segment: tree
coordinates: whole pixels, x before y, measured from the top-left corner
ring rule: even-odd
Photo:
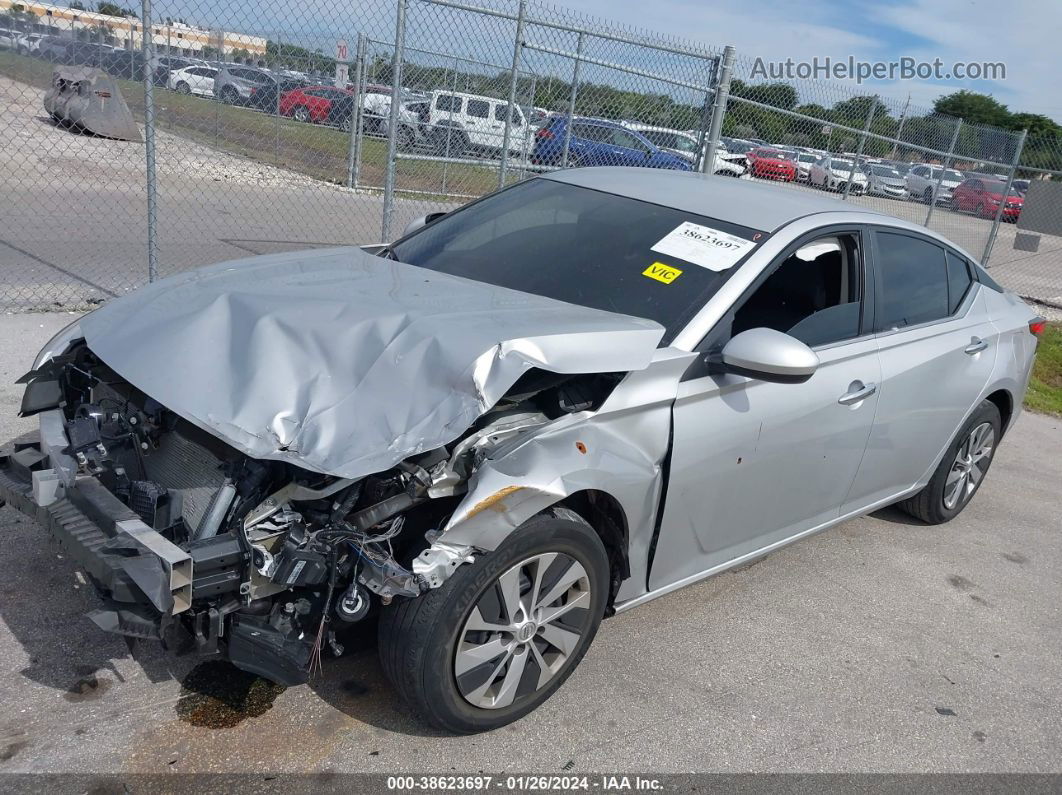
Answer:
[[[83,4],[78,0],[73,0],[69,6],[70,9],[75,10],[83,11],[87,10]]]
[[[939,114],[963,119],[967,123],[1009,128],[1012,117],[1006,106],[1002,104],[989,95],[981,94],[966,90],[962,90],[939,98],[934,103],[934,111]]]
[[[119,17],[126,17],[126,11],[116,4],[105,0],[101,0],[97,5],[97,12],[108,16]]]

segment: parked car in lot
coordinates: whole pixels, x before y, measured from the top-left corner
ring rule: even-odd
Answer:
[[[863,170],[866,178],[866,193],[874,195],[895,198],[904,198],[906,194],[906,183],[904,177],[891,165],[885,163],[867,164]]]
[[[719,139],[727,151],[732,154],[739,154],[744,155],[753,149],[755,149],[758,145],[745,140],[723,136]]]
[[[498,152],[503,148],[505,124],[509,105],[506,101],[487,96],[438,90],[430,93],[425,99],[428,111],[428,118],[421,130],[427,142],[436,153],[457,151]],[[517,156],[521,155],[524,141],[531,136],[528,123],[519,107],[514,107],[510,127],[509,152]]]
[[[199,96],[214,97],[214,82],[218,71],[216,67],[198,66],[189,66],[170,71],[167,78],[166,87],[181,94],[191,94]]]
[[[214,79],[214,96],[227,104],[248,106],[266,111],[275,111],[277,100],[277,81],[274,76],[263,70],[244,66],[222,65]]]
[[[637,132],[660,149],[683,158],[695,169],[699,167],[704,148],[700,146],[698,138],[677,130],[632,122],[624,122],[624,126]],[[743,155],[732,155],[723,149],[716,151],[711,173],[722,176],[743,177],[748,171],[747,162]]]
[[[0,49],[17,49],[19,39],[21,34],[20,31],[10,28],[0,27]]]
[[[300,122],[327,123],[344,114],[350,116],[354,103],[352,91],[333,87],[312,85],[310,86],[301,86],[281,94],[279,108],[281,115],[290,116]],[[337,105],[343,108],[333,107]]]
[[[796,159],[796,167],[797,169],[796,180],[802,182],[808,182],[810,170],[813,164],[819,161],[820,156],[816,154],[808,152],[800,152]]]
[[[972,178],[963,181],[953,191],[951,202],[952,209],[962,212],[972,212],[983,218],[995,219],[1007,187],[1004,181],[979,178]],[[1023,207],[1024,199],[1022,193],[1012,187],[1007,197],[1001,216],[1002,220],[1017,222]]]
[[[759,146],[747,152],[745,156],[748,162],[750,174],[754,177],[783,181],[795,181],[797,173],[796,163],[792,154],[773,148]]]
[[[849,193],[859,195],[866,191],[868,183],[867,176],[857,167],[853,169],[853,160],[839,157],[826,157],[811,165],[809,172],[809,184],[827,190],[843,192],[850,178],[852,183]]]
[[[1026,179],[1014,179],[1012,182],[1012,186],[1020,195],[1024,197],[1028,191],[1030,183],[1030,181]]]
[[[44,34],[36,33],[21,33],[16,39],[15,48],[20,55],[37,55],[41,40],[44,38]]]
[[[201,65],[189,59],[171,56],[160,56],[155,61],[155,66],[153,72],[153,81],[155,85],[166,86],[169,84],[169,76],[174,71],[194,66]]]
[[[129,50],[113,50],[107,54],[103,60],[101,68],[109,74],[120,79],[138,81],[143,80],[145,59],[141,52]]]
[[[599,119],[574,117],[570,126],[568,164],[573,167],[590,166],[632,166],[690,171],[691,167],[688,160],[660,149],[640,134],[617,123]],[[557,114],[537,132],[530,159],[533,164],[552,166],[562,164],[565,137],[569,122],[565,115]]]
[[[952,169],[943,170],[941,166],[921,165],[913,166],[907,174],[905,180],[908,197],[928,204],[932,202],[941,203],[950,203],[953,191],[964,179],[963,174]],[[939,179],[940,187],[936,186]]]
[[[26,378],[21,415],[38,417],[40,431],[0,454],[0,498],[37,520],[63,543],[63,560],[83,567],[100,598],[91,620],[108,632],[193,648],[285,685],[303,681],[346,642],[341,629],[378,613],[381,666],[404,699],[428,721],[453,733],[491,730],[528,714],[556,692],[584,657],[604,616],[626,611],[854,517],[893,504],[930,525],[950,521],[973,500],[1020,409],[1043,321],[1016,296],[1000,289],[972,257],[925,227],[803,192],[688,172],[567,169],[523,182],[440,217],[419,219],[391,246],[278,253],[177,274],[107,303],[64,329],[41,351]],[[835,643],[842,654],[848,627],[839,627]]]

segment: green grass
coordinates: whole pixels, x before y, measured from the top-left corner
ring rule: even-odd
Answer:
[[[1031,378],[1024,405],[1031,410],[1062,416],[1062,324],[1049,324],[1039,344]]]
[[[216,102],[206,98],[182,95],[155,86],[156,115],[159,129],[216,149],[334,183],[345,183],[349,135],[334,128],[302,123]],[[396,164],[396,185],[399,191],[417,191],[432,194],[449,193],[481,195],[497,188],[497,172],[495,164],[475,165],[402,160]],[[0,52],[0,74],[41,89],[49,87],[53,68],[50,63],[10,52]],[[382,187],[386,160],[386,141],[364,137],[359,186]],[[139,122],[143,122],[144,101],[142,83],[119,79],[118,84],[126,102]]]

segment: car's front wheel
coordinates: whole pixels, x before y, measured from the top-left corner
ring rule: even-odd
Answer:
[[[981,485],[993,459],[1002,432],[1000,412],[994,403],[986,400],[982,402],[962,427],[944,455],[929,482],[921,491],[898,504],[904,511],[930,524],[940,524],[951,520],[965,508]]]
[[[380,624],[380,655],[384,670],[405,700],[433,725],[456,733],[472,733],[494,729],[519,719],[546,701],[574,670],[594,638],[603,615],[609,587],[609,564],[603,544],[593,529],[574,512],[558,509],[525,522],[496,550],[458,568],[443,586],[414,599],[398,599],[382,612]]]

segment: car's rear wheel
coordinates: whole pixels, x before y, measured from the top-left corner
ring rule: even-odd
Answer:
[[[308,107],[300,105],[294,109],[293,116],[295,120],[303,123],[307,123],[311,121],[311,115]]]
[[[190,86],[186,81],[182,81],[177,83],[176,88],[177,93],[185,95],[189,95],[191,92]]]
[[[383,668],[404,699],[432,724],[452,732],[471,733],[493,729],[517,720],[538,707],[556,691],[579,663],[597,632],[604,610],[609,586],[608,559],[598,535],[577,514],[563,509],[534,517],[515,531],[498,549],[458,568],[443,586],[414,599],[398,599],[382,612],[380,624],[380,654]]]
[[[924,192],[922,197],[923,201],[927,206],[933,203],[933,193],[931,188],[926,188]]]
[[[239,92],[233,86],[224,86],[220,92],[221,100],[227,104],[236,104],[239,102],[240,98]]]
[[[944,455],[929,482],[921,491],[898,504],[904,511],[930,524],[940,524],[951,520],[965,508],[981,485],[994,457],[995,450],[1001,435],[1001,417],[998,409],[991,401],[983,401],[963,426]]]

